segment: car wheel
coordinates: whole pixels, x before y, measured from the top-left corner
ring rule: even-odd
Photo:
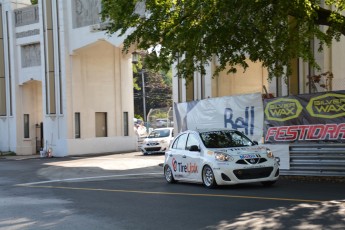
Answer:
[[[217,186],[216,180],[215,179],[214,174],[210,166],[206,165],[206,167],[205,165],[202,171],[202,178],[204,186],[206,186],[208,188],[213,188]]]
[[[173,176],[172,170],[171,169],[167,164],[164,168],[164,172],[165,178],[168,183],[174,183],[176,182]]]
[[[271,186],[277,182],[275,181],[263,181],[265,182],[261,182],[263,186],[267,187]]]

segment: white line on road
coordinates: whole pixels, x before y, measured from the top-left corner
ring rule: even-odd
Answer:
[[[122,177],[131,176],[136,176],[155,175],[162,175],[162,173],[143,173],[139,174],[128,174],[112,175],[102,176],[92,177],[74,178],[63,179],[53,180],[44,181],[27,183],[19,184],[16,185],[18,186],[26,186],[42,184],[59,182],[76,181],[80,181],[93,179],[110,178]]]

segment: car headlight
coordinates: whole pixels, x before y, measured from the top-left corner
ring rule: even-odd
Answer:
[[[269,149],[266,150],[267,156],[269,158],[274,158],[274,156],[273,152]]]
[[[167,140],[161,140],[160,143],[162,143],[162,144],[167,142],[165,141]]]
[[[233,159],[231,156],[225,153],[221,152],[215,152],[215,159],[218,161],[232,161]]]

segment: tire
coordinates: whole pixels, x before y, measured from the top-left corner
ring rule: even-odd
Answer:
[[[202,178],[204,186],[208,188],[215,188],[217,185],[214,175],[213,171],[210,166],[206,165],[205,165],[202,171]]]
[[[265,181],[260,183],[265,187],[269,187],[276,183],[276,181]]]
[[[169,165],[165,165],[164,169],[164,173],[166,181],[169,183],[175,183],[176,181],[173,176],[172,170],[171,169]]]

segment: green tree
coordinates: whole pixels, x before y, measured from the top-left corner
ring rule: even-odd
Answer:
[[[172,97],[171,76],[163,71],[157,72],[151,70],[145,69],[144,74],[145,87],[146,97],[145,99],[146,103],[146,112],[149,113],[150,109],[164,108],[172,106]],[[135,114],[141,114],[143,117],[143,101],[142,78],[140,70],[138,73],[134,72],[134,80],[139,87],[134,88],[134,110]]]
[[[38,0],[31,0],[31,4],[33,5],[38,4]]]
[[[236,72],[236,65],[248,67],[247,60],[262,62],[269,72],[269,80],[273,77],[288,76],[290,72],[290,60],[294,58],[301,58],[317,68],[318,67],[310,48],[310,40],[316,38],[319,42],[319,52],[323,49],[325,45],[330,45],[333,39],[339,40],[341,35],[345,35],[345,17],[341,14],[345,9],[345,0],[226,0],[106,0],[102,0],[103,4],[102,19],[111,18],[111,23],[107,31],[112,34],[120,30],[121,34],[128,34],[124,44],[124,51],[127,51],[133,45],[142,50],[153,49],[160,52],[158,56],[154,51],[147,56],[147,63],[158,69],[166,68],[178,60],[179,75],[187,78],[197,71],[204,73],[204,66],[216,56],[220,63],[215,74],[223,70],[228,66],[232,67],[229,72]]]

